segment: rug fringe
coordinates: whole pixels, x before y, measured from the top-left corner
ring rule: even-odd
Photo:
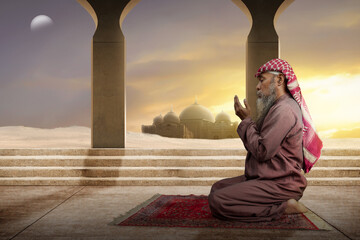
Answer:
[[[142,208],[146,206],[162,195],[158,193],[157,193],[147,200],[141,203],[135,207],[124,214],[123,214],[116,218],[114,218],[114,220],[107,225],[117,225],[129,217],[137,212]]]
[[[326,230],[330,231],[335,229],[323,219],[310,209],[307,206],[308,211],[302,214],[304,215],[320,230]]]

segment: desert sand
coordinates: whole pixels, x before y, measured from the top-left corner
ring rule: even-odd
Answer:
[[[91,129],[87,127],[76,126],[50,129],[46,129],[18,126],[8,126],[4,127],[0,127],[0,148],[91,148]],[[238,148],[244,148],[242,142],[239,138],[231,139],[212,140],[202,139],[182,139],[162,137],[157,135],[132,132],[127,132],[126,137],[126,148],[201,148],[199,149],[207,148],[211,149],[218,148],[227,148],[231,149]],[[360,148],[360,138],[347,138],[343,139],[322,139],[325,147],[334,148],[332,147],[351,148]]]

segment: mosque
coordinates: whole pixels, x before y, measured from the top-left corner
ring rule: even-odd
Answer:
[[[182,111],[178,117],[172,109],[163,118],[161,115],[154,117],[152,125],[142,125],[142,132],[144,133],[157,134],[165,137],[180,138],[189,138],[212,139],[238,138],[237,130],[238,122],[231,122],[230,115],[222,111],[221,113],[217,114],[215,118],[209,109],[197,103],[195,99],[195,103],[189,106]]]

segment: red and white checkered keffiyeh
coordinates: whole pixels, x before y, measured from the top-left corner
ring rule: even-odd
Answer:
[[[256,78],[262,73],[268,71],[275,71],[283,73],[288,81],[287,82],[287,86],[292,96],[300,106],[302,114],[303,126],[303,143],[304,163],[303,168],[305,173],[309,172],[313,166],[320,157],[323,145],[321,140],[316,132],[315,127],[304,99],[301,93],[301,90],[298,83],[297,78],[292,68],[289,63],[281,59],[272,59],[259,68],[259,69],[255,75]]]

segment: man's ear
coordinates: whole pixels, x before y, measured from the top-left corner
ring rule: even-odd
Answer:
[[[277,82],[278,84],[278,86],[280,86],[284,84],[285,86],[285,76],[283,74],[279,74],[278,76],[279,78]]]

